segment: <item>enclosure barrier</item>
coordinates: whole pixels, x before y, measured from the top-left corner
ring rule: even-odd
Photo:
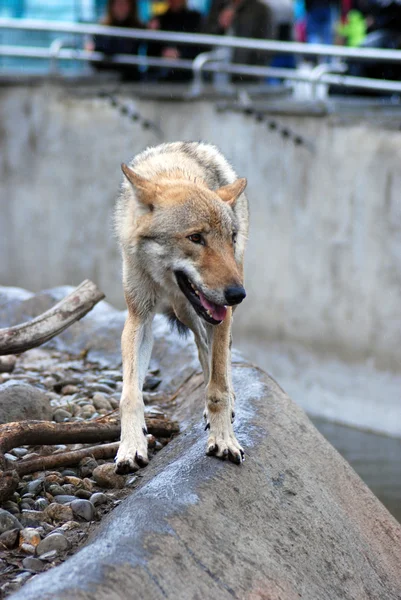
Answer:
[[[33,31],[44,31],[53,33],[132,38],[141,41],[190,44],[212,48],[241,48],[257,50],[272,54],[291,54],[304,57],[329,57],[362,61],[389,62],[396,63],[401,62],[401,50],[354,48],[317,44],[310,44],[203,34],[193,34],[113,27],[98,25],[47,21],[43,20],[0,18],[0,31],[6,29]],[[317,84],[322,84],[399,93],[401,92],[401,82],[344,75],[345,65],[341,63],[316,67],[307,71],[302,70],[237,64],[233,64],[207,53],[209,57],[199,61],[199,56],[192,61],[180,59],[174,60],[144,56],[114,55],[109,64],[141,65],[191,70],[197,76],[194,94],[200,93],[200,78],[202,72],[234,74],[262,78],[270,77],[285,80],[311,83],[315,94]],[[0,45],[0,56],[49,59],[52,65],[52,71],[56,73],[58,60],[93,62],[102,62],[105,56],[101,53],[63,47],[66,43],[63,39],[54,40],[48,49],[35,47],[22,47],[10,45]]]

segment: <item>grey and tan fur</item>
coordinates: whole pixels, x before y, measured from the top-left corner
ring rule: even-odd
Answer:
[[[116,459],[116,472],[126,472],[148,464],[147,446],[142,389],[152,350],[152,322],[155,312],[163,312],[193,331],[206,386],[206,427],[209,431],[206,453],[222,458],[228,457],[238,463],[242,462],[244,453],[234,434],[232,424],[235,397],[231,379],[231,324],[234,307],[246,297],[243,285],[243,260],[248,231],[248,204],[244,192],[247,180],[239,178],[219,151],[212,145],[193,142],[176,142],[147,149],[136,157],[129,166],[121,165],[125,176],[115,215],[116,231],[121,245],[123,262],[123,286],[129,314],[122,334],[123,388],[120,406],[121,416],[121,442]]]

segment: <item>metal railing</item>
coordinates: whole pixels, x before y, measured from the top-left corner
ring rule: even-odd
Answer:
[[[140,41],[189,44],[211,48],[239,48],[256,50],[272,54],[291,54],[306,57],[332,57],[362,61],[401,63],[401,51],[395,50],[364,48],[354,48],[316,44],[307,44],[204,34],[192,34],[136,29],[128,29],[98,25],[58,22],[38,20],[0,18],[0,29],[36,31],[43,31],[64,34],[131,38]],[[311,96],[315,95],[319,84],[401,93],[401,82],[350,76],[335,73],[347,69],[342,63],[333,66],[317,67],[308,71],[293,69],[236,64],[223,61],[209,53],[204,58],[199,60],[169,59],[135,55],[115,55],[107,60],[112,64],[133,65],[144,65],[188,70],[192,70],[195,76],[196,86],[192,91],[199,95],[201,89],[201,72],[223,73],[261,78],[271,78],[310,83],[312,91]],[[0,45],[0,56],[51,59],[52,71],[55,72],[58,60],[70,60],[96,63],[104,61],[103,53],[63,47],[63,39],[53,41],[50,48],[24,47],[9,45]]]

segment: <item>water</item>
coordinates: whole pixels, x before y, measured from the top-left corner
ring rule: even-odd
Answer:
[[[265,341],[245,339],[235,336],[235,345],[249,358],[264,369],[274,378],[296,403],[306,411],[318,429],[349,463],[390,512],[401,522],[401,375],[378,371],[372,364],[349,365],[333,357],[317,356],[300,345],[285,343],[269,343]]]
[[[401,522],[401,439],[393,438],[366,432],[318,419],[312,419],[316,427],[349,463],[357,473],[397,520]]]

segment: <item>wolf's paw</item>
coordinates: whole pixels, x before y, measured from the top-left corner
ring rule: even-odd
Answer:
[[[206,455],[214,456],[223,460],[228,459],[237,464],[241,464],[245,459],[245,452],[236,439],[234,433],[229,431],[215,432],[211,431],[208,439]]]
[[[121,474],[125,474],[137,471],[140,467],[144,467],[148,464],[147,441],[145,434],[141,432],[141,435],[138,435],[133,443],[121,442],[115,461],[116,464],[115,469],[116,473]]]

